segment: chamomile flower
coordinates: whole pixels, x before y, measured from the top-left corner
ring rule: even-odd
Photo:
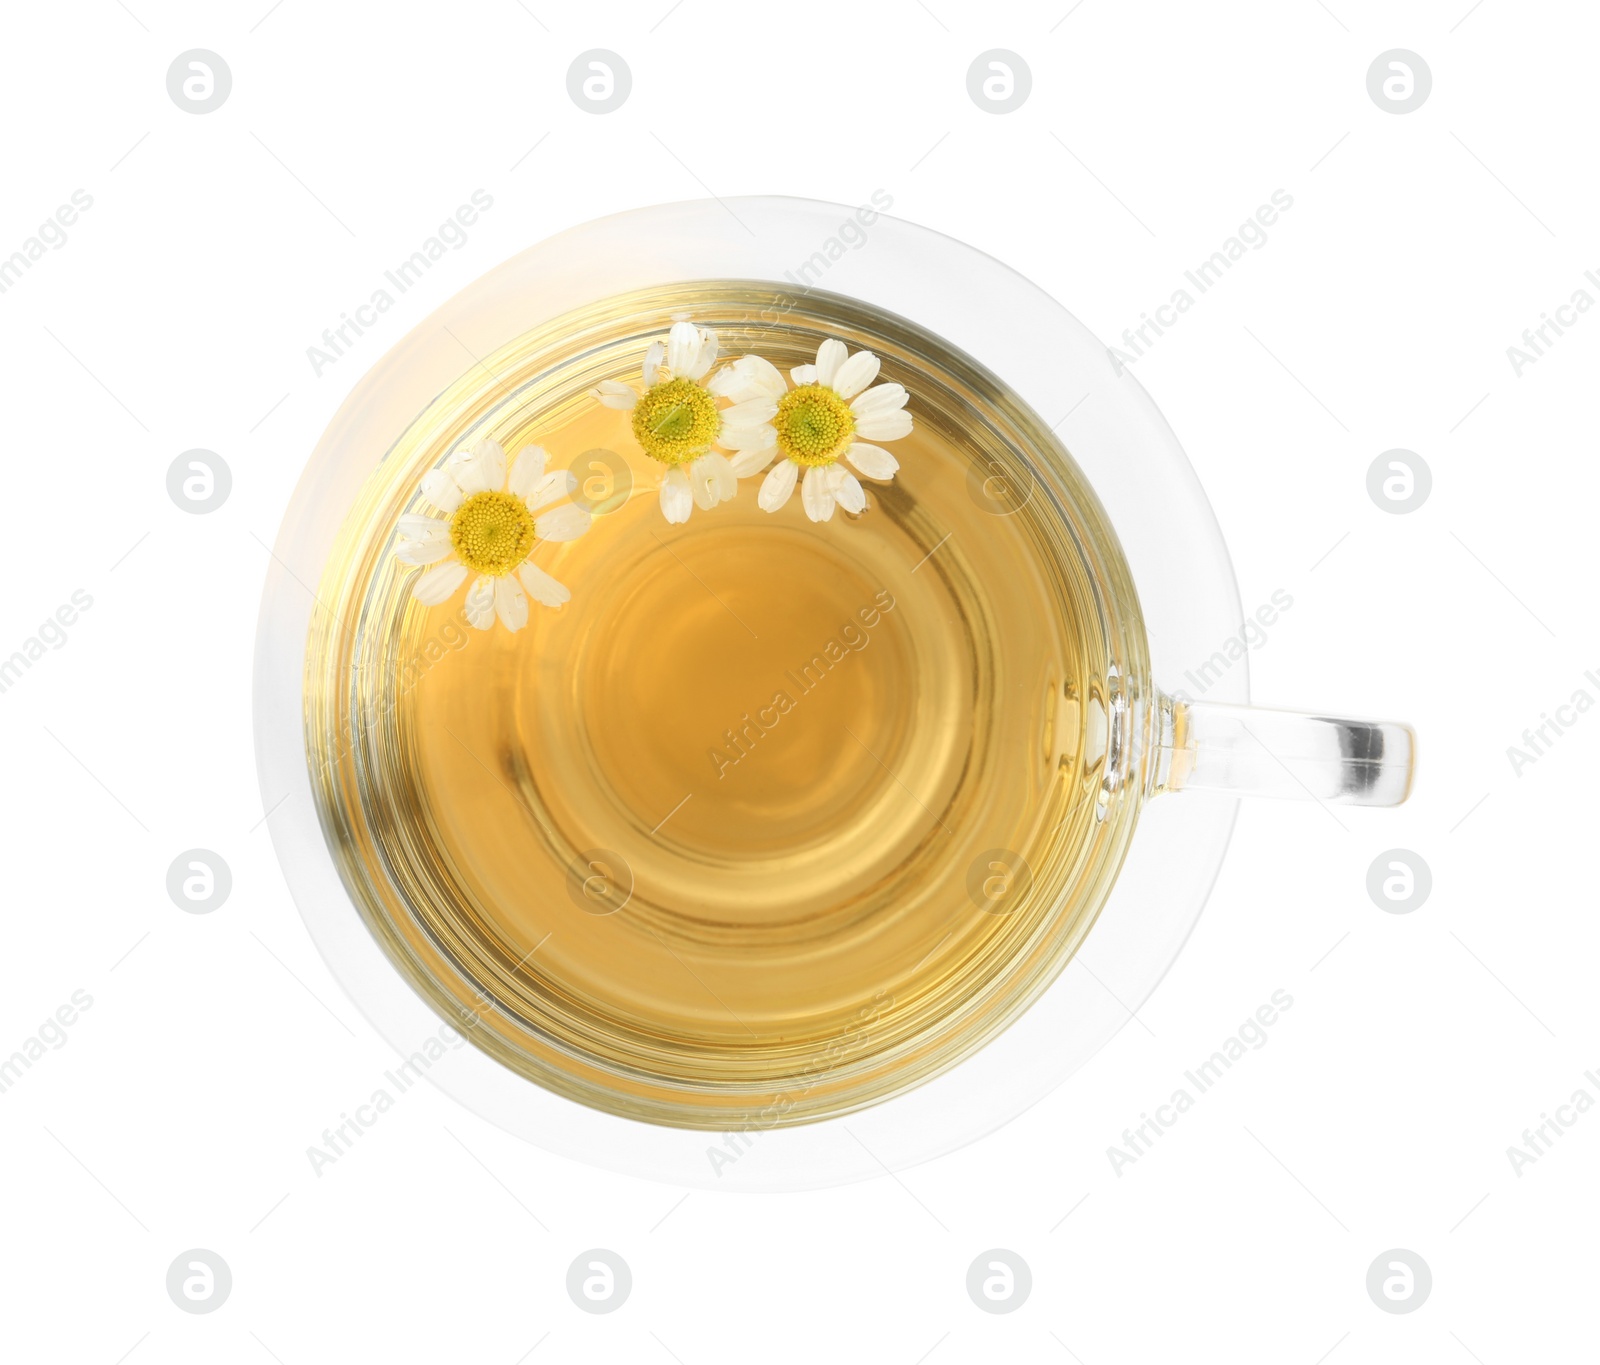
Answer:
[[[829,521],[837,504],[853,514],[866,510],[866,494],[855,474],[841,460],[865,477],[888,481],[900,466],[892,454],[871,442],[905,437],[914,429],[911,415],[904,410],[909,394],[898,382],[873,385],[881,364],[873,352],[862,350],[850,356],[843,342],[829,337],[819,346],[816,363],[797,367],[789,373],[794,387],[785,389],[779,376],[777,390],[762,390],[773,398],[773,413],[753,439],[765,441],[763,466],[775,454],[780,457],[762,482],[757,502],[764,511],[775,512],[786,504],[800,481],[802,508],[813,522]]]
[[[528,558],[539,541],[572,541],[589,529],[591,514],[572,503],[537,516],[541,509],[574,491],[573,477],[566,471],[546,472],[547,453],[536,444],[523,448],[508,469],[506,453],[496,440],[485,438],[470,449],[456,452],[443,466],[429,472],[421,482],[421,497],[445,513],[444,517],[410,514],[400,517],[397,556],[405,564],[429,566],[413,585],[412,597],[428,606],[443,604],[473,574],[464,602],[468,623],[480,630],[490,629],[497,617],[512,632],[528,622],[528,597],[556,609],[571,598],[568,590]]]
[[[742,411],[739,406],[720,410],[717,398],[726,396],[721,375],[710,377],[720,346],[715,332],[680,320],[671,327],[666,343],[652,343],[643,362],[643,390],[619,381],[602,381],[592,393],[605,406],[631,413],[632,433],[645,453],[667,468],[660,489],[660,506],[668,523],[685,523],[696,505],[705,511],[736,495],[738,478],[757,472],[764,464],[738,454],[731,459],[712,446],[743,451],[734,441],[776,411],[775,403],[759,403]]]

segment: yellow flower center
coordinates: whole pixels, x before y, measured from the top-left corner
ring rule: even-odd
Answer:
[[[685,378],[674,378],[655,384],[639,399],[632,412],[633,433],[647,455],[668,466],[680,465],[706,452],[720,431],[721,420],[714,397],[696,382]]]
[[[855,419],[847,403],[832,389],[816,382],[795,388],[780,399],[774,423],[779,450],[789,459],[804,466],[821,466],[833,463],[850,446],[855,430]]]
[[[486,491],[472,495],[461,504],[451,518],[449,533],[452,545],[460,561],[475,573],[497,577],[509,574],[527,558],[535,543],[535,523],[533,515],[522,498],[509,492]]]

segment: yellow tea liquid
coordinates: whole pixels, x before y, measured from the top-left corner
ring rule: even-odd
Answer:
[[[1114,542],[1049,428],[973,363],[909,324],[839,298],[715,281],[613,300],[512,343],[439,398],[373,476],[326,570],[308,656],[308,748],[324,822],[357,905],[394,960],[444,1015],[504,1063],[571,1098],[635,1118],[707,1129],[775,1126],[851,1111],[946,1068],[992,1037],[1060,971],[1091,922],[1123,853],[1105,759],[1108,719],[1131,664],[1107,613],[1138,620],[1131,588],[1094,547]],[[915,433],[890,445],[901,466],[892,483],[866,481],[868,509],[813,525],[795,497],[775,515],[757,508],[760,476],[741,481],[737,498],[673,527],[660,515],[657,466],[632,441],[628,417],[586,396],[598,378],[636,380],[645,348],[681,314],[719,331],[724,358],[758,352],[787,372],[829,335],[880,354],[882,375],[909,388]],[[461,444],[489,434],[512,454],[535,440],[576,474],[596,521],[578,541],[539,547],[535,560],[573,593],[559,612],[533,605],[524,631],[467,629],[455,601],[426,609],[408,598],[414,572],[393,561],[392,529],[425,471]]]

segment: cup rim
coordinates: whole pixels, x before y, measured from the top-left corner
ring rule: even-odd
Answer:
[[[519,254],[474,282],[415,328],[356,383],[316,448],[286,513],[267,575],[257,641],[255,702],[258,765],[271,833],[292,894],[327,964],[363,1013],[404,1053],[439,1024],[373,942],[340,883],[311,800],[299,738],[305,639],[312,604],[300,582],[314,582],[354,492],[392,442],[409,394],[438,392],[453,375],[440,334],[448,329],[477,350],[496,329],[528,330],[530,299],[547,312],[579,281],[595,279],[598,256],[610,255],[619,239],[650,242],[646,270],[674,278],[781,275],[782,252],[815,239],[819,225],[860,219],[861,209],[796,198],[759,197],[729,201],[693,201],[626,212],[569,230]],[[429,1077],[483,1116],[559,1152],[637,1174],[714,1188],[793,1188],[837,1183],[907,1166],[962,1145],[1026,1109],[1116,1034],[1172,963],[1197,918],[1231,832],[1236,801],[1186,797],[1189,856],[1177,898],[1183,907],[1163,921],[1159,964],[1146,962],[1113,1014],[1095,1007],[1082,983],[1064,992],[1059,978],[1006,1033],[950,1072],[849,1117],[852,1127],[871,1131],[870,1152],[849,1154],[832,1120],[761,1134],[759,1160],[707,1167],[704,1130],[667,1129],[593,1110],[537,1088],[471,1049],[451,1050]],[[1168,536],[1193,546],[1209,588],[1203,610],[1217,639],[1238,627],[1238,594],[1215,521],[1182,452],[1142,388],[1125,372],[1116,374],[1103,348],[1061,306],[990,256],[929,230],[874,211],[869,247],[889,237],[896,249],[887,263],[880,249],[868,270],[847,258],[830,266],[827,287],[891,309],[948,339],[996,372],[1043,416],[1043,409],[1005,368],[966,341],[882,295],[925,296],[906,270],[934,258],[959,266],[969,279],[958,301],[971,308],[975,276],[1006,299],[1007,309],[1071,342],[1073,373],[1115,410],[1100,420],[1135,434],[1144,478],[1158,469],[1179,492],[1150,512],[1142,496],[1126,510],[1145,510]],[[985,1067],[983,1060],[1054,996],[1073,997],[1074,1006],[1051,1012],[1080,1022],[1092,1047],[1042,1070]],[[761,269],[693,271],[688,263],[740,253],[728,215],[759,220],[764,237]],[[1248,699],[1248,660],[1213,697],[1242,703]],[[1106,506],[1107,522],[1146,598],[1117,510]],[[1107,499],[1093,468],[1083,468],[1086,482],[1103,504]],[[1102,908],[1102,924],[1120,900],[1121,878]],[[1103,433],[1098,426],[1082,448],[1098,451]],[[503,304],[509,296],[522,302],[521,314]]]

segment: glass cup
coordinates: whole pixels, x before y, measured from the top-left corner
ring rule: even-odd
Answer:
[[[1415,741],[1407,726],[1251,708],[1238,595],[1215,522],[1180,449],[1143,391],[1069,315],[1018,276],[976,251],[880,212],[782,198],[668,205],[591,223],[521,254],[466,290],[410,335],[357,386],[318,447],[286,517],[269,574],[257,650],[257,750],[273,836],[300,909],[336,977],[414,1068],[501,1125],[555,1150],[640,1174],[723,1188],[792,1188],[874,1175],[947,1151],[1017,1114],[1105,1044],[1153,990],[1200,913],[1242,795],[1382,806],[1403,801],[1411,783]],[[954,376],[1044,432],[1060,428],[1062,451],[1040,441],[1032,464],[975,456],[968,490],[982,513],[1011,518],[1033,497],[1051,498],[1084,565],[1078,610],[1098,620],[1103,656],[1094,685],[1072,699],[1093,803],[1069,915],[1044,913],[1015,933],[991,935],[984,984],[958,1020],[878,1038],[887,1006],[795,1061],[794,1070],[715,1093],[664,1063],[658,1076],[584,1056],[509,999],[507,978],[458,942],[443,952],[422,891],[394,886],[350,852],[383,817],[323,779],[348,756],[350,720],[339,705],[366,654],[337,611],[342,573],[381,554],[398,488],[469,433],[494,427],[537,382],[540,350],[525,339],[612,300],[718,280],[770,285],[775,324],[789,299],[825,310],[845,330],[859,304],[907,350],[945,344],[969,371]],[[1199,677],[1207,699],[1186,698],[1176,684]]]

